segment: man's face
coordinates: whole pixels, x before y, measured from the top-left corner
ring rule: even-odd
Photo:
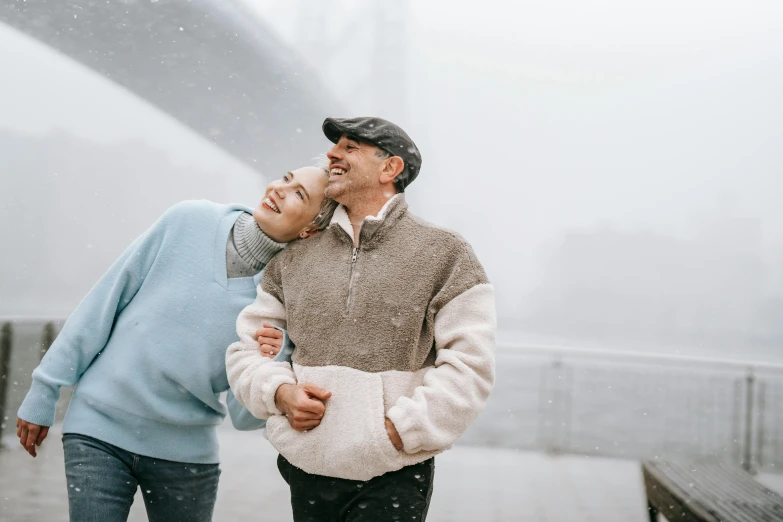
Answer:
[[[324,192],[327,182],[327,177],[322,169],[315,167],[305,167],[288,172],[280,179],[272,182],[268,185],[265,193],[259,204],[253,212],[253,216],[263,232],[272,239],[279,242],[288,242],[296,239],[303,230],[307,228],[317,216],[324,198]]]
[[[377,156],[378,149],[373,145],[361,142],[344,134],[339,141],[328,151],[327,156],[330,161],[330,173],[326,192],[326,196],[348,206],[359,198],[365,197],[369,191],[381,189],[379,178],[383,164],[383,159]]]

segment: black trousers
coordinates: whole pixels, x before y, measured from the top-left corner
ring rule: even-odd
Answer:
[[[378,522],[391,521],[425,522],[433,489],[434,471],[434,458],[366,481],[349,480],[310,474],[291,464],[280,454],[277,462],[279,471],[290,487],[294,522],[343,522],[366,521]]]

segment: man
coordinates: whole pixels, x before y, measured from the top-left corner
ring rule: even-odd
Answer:
[[[316,236],[294,243],[268,264],[255,302],[243,310],[236,323],[240,341],[229,346],[226,359],[229,383],[238,401],[259,418],[267,419],[267,438],[279,452],[278,467],[290,487],[294,520],[425,520],[435,476],[433,456],[449,448],[475,418],[484,405],[494,383],[494,340],[496,324],[493,289],[469,245],[458,235],[423,222],[408,212],[402,191],[417,177],[422,162],[418,148],[401,128],[380,118],[327,119],[322,128],[334,145],[328,153],[330,174],[326,195],[340,203],[327,230]],[[259,354],[255,331],[266,322],[286,328],[296,347],[292,363],[274,361]]]

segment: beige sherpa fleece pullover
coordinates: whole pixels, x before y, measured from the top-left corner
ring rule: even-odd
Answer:
[[[313,237],[292,243],[267,265],[255,302],[244,309],[236,322],[240,340],[229,347],[226,360],[229,383],[238,401],[259,418],[268,418],[266,436],[273,446],[294,465],[310,473],[362,481],[422,461],[449,448],[475,418],[484,405],[494,383],[494,349],[496,322],[493,289],[469,245],[458,235],[423,222],[409,213],[403,195],[397,195],[386,204],[377,218],[366,218],[361,227],[358,247],[354,249],[353,230],[344,207],[338,207],[329,228]],[[307,432],[294,431],[274,403],[275,392],[282,383],[311,382],[332,392],[321,425]],[[286,328],[296,347],[292,364],[261,357],[253,333],[266,321]],[[388,417],[398,430],[405,450],[395,450],[384,429],[384,417]]]

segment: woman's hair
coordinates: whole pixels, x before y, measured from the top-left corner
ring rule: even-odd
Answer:
[[[329,198],[324,198],[318,214],[311,224],[311,226],[317,230],[323,230],[328,226],[338,205],[336,201]],[[315,158],[314,157],[315,162],[314,166],[322,170],[328,178],[329,174],[329,160],[325,155],[321,155]]]

